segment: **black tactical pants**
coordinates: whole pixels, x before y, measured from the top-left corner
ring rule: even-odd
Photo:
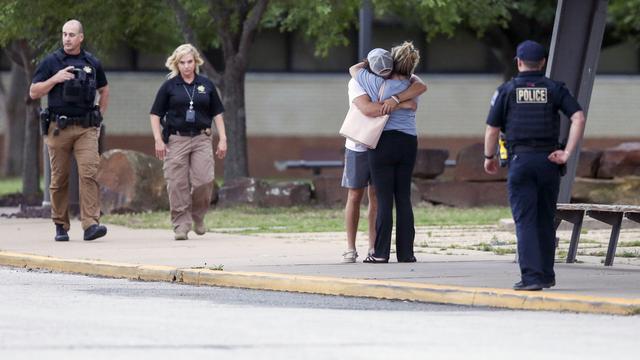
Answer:
[[[527,152],[514,154],[509,163],[508,186],[509,201],[516,227],[518,254],[522,280],[525,285],[532,284],[548,283],[555,280],[554,266],[555,250],[555,230],[554,221],[560,181],[560,166],[548,160],[549,152]]]
[[[415,236],[414,219],[411,201],[411,180],[417,152],[417,137],[398,131],[383,131],[376,149],[369,150],[369,161],[373,183],[375,187],[378,201],[376,224],[375,257],[389,259],[393,222],[393,207],[395,199],[396,211],[396,254],[398,261],[409,261],[414,257],[413,246]]]

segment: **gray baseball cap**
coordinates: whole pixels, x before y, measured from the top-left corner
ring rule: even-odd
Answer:
[[[380,76],[385,76],[389,74],[393,69],[393,59],[389,51],[381,48],[375,48],[368,53],[367,58],[371,71]]]

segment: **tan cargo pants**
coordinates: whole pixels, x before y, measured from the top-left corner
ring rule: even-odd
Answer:
[[[53,223],[62,224],[67,231],[70,227],[69,214],[69,199],[68,190],[71,162],[71,156],[74,155],[78,166],[80,214],[83,231],[92,225],[99,223],[100,209],[99,187],[96,179],[100,160],[98,150],[99,129],[94,127],[84,128],[80,126],[72,125],[60,131],[58,135],[52,135],[56,125],[52,123],[45,141],[48,147],[51,167],[51,179],[49,188],[51,200],[51,210]]]
[[[174,229],[180,228],[187,231],[191,230],[193,222],[200,223],[204,221],[204,217],[210,205],[214,178],[214,161],[211,137],[203,134],[194,137],[171,135],[167,147],[168,152],[165,158],[163,168],[167,186],[170,205],[171,219]]]

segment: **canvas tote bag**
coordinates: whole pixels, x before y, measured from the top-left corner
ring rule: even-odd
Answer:
[[[344,120],[341,128],[339,134],[357,143],[359,143],[371,149],[375,148],[388,119],[389,115],[385,115],[377,117],[370,117],[362,113],[355,104],[350,104],[349,110]],[[378,99],[381,99],[384,92],[386,82],[385,80],[380,89]]]

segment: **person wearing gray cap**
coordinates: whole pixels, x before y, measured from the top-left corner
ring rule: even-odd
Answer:
[[[414,86],[410,89],[411,79],[415,79],[413,72],[419,61],[419,53],[409,41],[391,49],[391,61],[379,51],[374,50],[373,59],[368,59],[371,71],[362,68],[360,64],[354,65],[349,71],[374,102],[384,102],[380,113],[391,113],[376,148],[368,151],[369,165],[378,203],[376,218],[376,238],[373,252],[363,261],[367,263],[387,263],[390,256],[391,238],[393,226],[393,209],[395,201],[397,215],[396,230],[396,252],[398,262],[416,262],[413,247],[415,232],[412,206],[410,197],[411,179],[417,151],[417,132],[414,109],[401,108],[394,111],[403,100],[412,99],[416,101],[418,96],[426,90],[426,86],[418,78],[421,88]],[[390,79],[385,79],[376,73],[387,69],[392,68]],[[378,94],[384,83],[385,85],[382,97],[378,99]]]
[[[360,207],[366,187],[369,198],[368,209],[368,217],[369,223],[368,236],[369,254],[373,253],[375,238],[375,218],[377,210],[377,201],[374,188],[371,184],[371,175],[368,157],[368,148],[349,139],[345,140],[345,157],[342,181],[342,187],[348,188],[345,210],[345,224],[347,239],[347,249],[343,254],[343,263],[354,263],[358,256],[355,243],[360,215]],[[348,85],[349,106],[356,106],[365,114],[372,117],[381,115],[384,104],[372,102],[370,98],[354,78],[350,78]],[[368,70],[382,77],[387,77],[391,75],[393,61],[390,53],[386,50],[377,48],[371,51],[362,64]],[[399,107],[416,110],[416,102],[409,100],[400,104]],[[420,89],[426,86],[417,80],[414,85]]]
[[[562,168],[575,149],[584,131],[585,118],[581,107],[563,83],[546,78],[542,70],[546,62],[546,51],[539,43],[528,40],[521,43],[517,48],[516,56],[518,75],[498,88],[491,99],[491,107],[486,122],[484,164],[485,171],[490,174],[496,174],[498,166],[496,148],[500,130],[506,134],[509,167],[507,184],[509,200],[516,228],[517,242],[521,280],[513,285],[514,290],[534,291],[555,286],[554,260],[555,256],[555,231],[554,218]],[[560,124],[559,110],[572,120],[566,146],[559,144]]]

